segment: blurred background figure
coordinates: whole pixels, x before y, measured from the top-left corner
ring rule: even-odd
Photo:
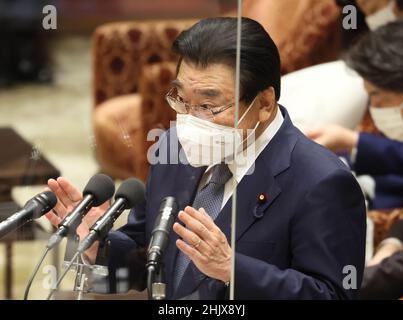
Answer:
[[[379,209],[403,208],[403,19],[380,27],[360,40],[349,52],[346,57],[346,64],[364,78],[364,85],[369,97],[369,113],[375,125],[375,132],[369,133],[357,131],[338,125],[332,124],[304,131],[306,134],[317,142],[337,153],[348,152],[350,165],[357,175],[370,175],[369,179],[361,180],[361,184],[368,197],[370,208]],[[398,222],[392,227],[378,247],[374,256],[369,262],[365,270],[361,294],[361,299],[397,299],[403,296],[403,220],[399,220],[400,212],[396,217]]]
[[[362,78],[348,67],[343,60],[337,60],[326,64],[320,64],[287,74],[282,79],[284,94],[280,102],[291,107],[288,108],[294,123],[302,129],[325,124],[337,124],[354,130],[359,124],[369,130],[374,126],[367,109],[368,95],[364,88]],[[363,35],[372,30],[403,17],[403,0],[370,0],[366,1],[344,0],[336,0],[337,4],[342,8],[352,4],[356,9],[356,29],[342,29],[341,36],[341,46],[337,52],[337,59]],[[376,22],[376,26],[372,21]]]
[[[403,17],[403,1],[399,0],[356,0],[357,4],[362,11],[365,15],[366,23],[369,29],[373,31],[382,26],[390,22],[396,21],[398,19]]]
[[[360,299],[398,299],[403,297],[403,220],[401,220],[393,225],[386,237],[380,244],[376,254],[365,269],[362,285],[360,292]]]
[[[350,155],[351,165],[357,175],[371,175],[375,180],[374,190],[366,193],[373,196],[370,200],[370,208],[385,209],[403,207],[403,67],[403,20],[383,26],[365,37],[350,51],[346,58],[347,64],[364,78],[364,85],[370,99],[369,112],[379,133],[364,133],[345,128],[339,125],[329,125],[305,131],[307,135],[319,143],[335,152],[347,151]]]
[[[21,82],[33,81],[36,82],[49,82],[51,78],[49,55],[49,38],[42,31],[42,8],[47,4],[52,4],[52,1],[44,1],[40,0],[34,1],[18,0],[14,1],[8,0],[0,0],[0,33],[2,43],[0,53],[0,88]]]

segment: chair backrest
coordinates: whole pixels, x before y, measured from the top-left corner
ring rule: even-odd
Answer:
[[[171,50],[172,42],[180,32],[193,24],[198,20],[146,20],[148,21],[121,22],[105,24],[97,28],[93,35],[93,93],[95,106],[108,99],[116,96],[138,92],[139,80],[144,66],[147,65],[167,61],[176,61],[177,57]]]
[[[288,110],[291,118],[296,125],[302,128],[306,128],[333,123],[352,129],[356,129],[361,122],[366,110],[368,102],[368,95],[364,88],[362,78],[348,68],[343,61],[339,60],[333,62],[317,65],[290,73],[282,77],[282,93],[280,101]]]

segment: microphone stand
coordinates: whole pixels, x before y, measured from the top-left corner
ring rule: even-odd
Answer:
[[[92,286],[91,283],[91,276],[93,272],[100,276],[107,277],[108,273],[105,269],[108,263],[107,258],[108,260],[110,245],[110,241],[106,239],[106,234],[100,241],[98,252],[95,264],[93,265],[86,264],[80,256],[81,263],[78,265],[76,278],[75,280],[74,291],[78,292],[77,300],[81,300],[84,293],[89,293]],[[104,291],[107,292],[107,290]]]
[[[161,300],[165,299],[166,295],[166,284],[162,282],[163,274],[163,265],[159,266],[159,264],[155,261],[151,261],[146,264],[147,272],[147,280],[148,300]]]
[[[104,267],[107,265],[107,259],[109,254],[110,242],[109,240],[105,241],[107,233],[105,233],[100,241],[100,243],[96,263],[95,265],[86,264],[78,253],[79,237],[75,232],[68,236],[68,241],[67,243],[64,261],[64,272],[58,280],[56,287],[51,292],[48,297],[49,300],[68,271],[74,264],[74,260],[78,259],[75,264],[76,276],[73,291],[78,291],[77,300],[81,300],[84,293],[89,292],[90,287],[89,280],[91,272],[95,272],[103,276],[109,276]]]

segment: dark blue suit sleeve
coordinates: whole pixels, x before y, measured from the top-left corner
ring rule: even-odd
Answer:
[[[386,175],[390,174],[403,175],[403,143],[380,136],[364,133],[360,133],[357,148],[356,160],[354,164],[354,168],[358,175],[363,174],[367,174],[375,176],[378,175]]]
[[[145,233],[145,204],[141,204],[129,212],[128,223],[118,230],[111,232],[108,236],[110,242],[110,247],[109,266],[116,269],[118,268],[127,266],[127,255],[133,250],[146,246]]]
[[[366,216],[364,200],[361,190],[355,180],[349,172],[342,170],[338,170],[321,181],[313,189],[308,191],[291,222],[290,235],[291,240],[290,253],[291,268],[283,269],[260,260],[241,254],[236,254],[235,292],[238,299],[351,299],[356,297],[358,289],[346,289],[343,285],[359,288],[362,279],[365,257],[365,244]],[[356,281],[351,282],[347,276],[351,275]],[[356,273],[352,272],[349,266],[354,266]]]

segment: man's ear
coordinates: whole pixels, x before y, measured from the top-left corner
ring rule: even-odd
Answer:
[[[276,105],[277,105],[275,95],[275,91],[273,87],[270,87],[265,90],[261,92],[258,99],[259,99],[259,121],[263,123],[268,121],[272,119]]]

